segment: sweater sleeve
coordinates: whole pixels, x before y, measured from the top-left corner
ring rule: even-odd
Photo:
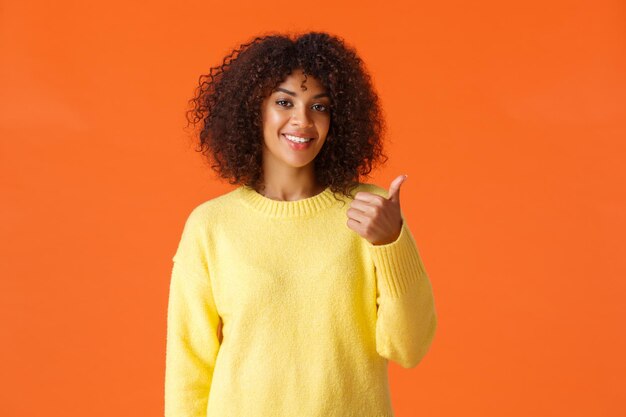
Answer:
[[[206,416],[206,411],[215,363],[220,345],[217,334],[219,318],[212,292],[206,261],[206,232],[196,214],[192,213],[186,224],[174,261],[171,277],[167,318],[166,364],[165,373],[165,417],[195,417]]]
[[[403,216],[400,235],[395,241],[384,245],[375,245],[367,242],[375,268],[377,288],[376,348],[380,355],[399,364],[405,368],[415,367],[427,353],[433,340],[437,324],[437,318],[431,284],[413,237]]]

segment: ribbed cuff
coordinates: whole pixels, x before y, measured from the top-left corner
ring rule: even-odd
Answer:
[[[408,227],[404,218],[400,234],[394,242],[382,245],[374,245],[367,241],[368,247],[374,263],[379,284],[380,295],[395,298],[399,297],[406,293],[412,284],[413,284],[426,274],[421,258],[414,240]]]

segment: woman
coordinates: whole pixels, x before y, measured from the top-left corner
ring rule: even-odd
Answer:
[[[358,55],[339,38],[315,31],[292,38],[280,35],[260,37],[234,51],[200,80],[189,122],[202,122],[199,145],[217,173],[239,187],[199,205],[189,214],[173,261],[168,310],[165,388],[165,417],[336,416],[393,417],[387,377],[388,359],[408,369],[419,363],[431,345],[437,322],[431,284],[400,208],[400,186],[407,176],[396,177],[389,190],[359,181],[381,159],[384,125],[376,93]]]

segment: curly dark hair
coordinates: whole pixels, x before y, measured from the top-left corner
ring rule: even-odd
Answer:
[[[315,177],[319,184],[348,196],[352,189],[357,186],[361,175],[368,177],[374,166],[384,164],[388,158],[383,152],[383,136],[386,130],[383,113],[369,74],[357,53],[340,38],[323,32],[309,32],[300,35],[278,34],[273,33],[255,37],[251,42],[242,44],[223,59],[222,64],[211,68],[209,74],[201,75],[194,96],[189,102],[193,108],[186,112],[188,127],[202,121],[197,151],[205,155],[212,168],[230,183],[248,185],[257,190],[264,188],[262,166],[263,136],[261,105],[264,99],[296,69],[302,69],[304,73],[317,79],[328,91],[331,103],[331,120],[327,140],[313,162]]]

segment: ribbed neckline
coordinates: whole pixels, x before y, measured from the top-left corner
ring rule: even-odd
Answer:
[[[323,191],[314,196],[298,200],[290,201],[284,201],[274,200],[264,196],[249,186],[243,185],[237,189],[243,201],[253,208],[271,217],[301,217],[310,215],[330,207],[336,200],[329,186]]]

